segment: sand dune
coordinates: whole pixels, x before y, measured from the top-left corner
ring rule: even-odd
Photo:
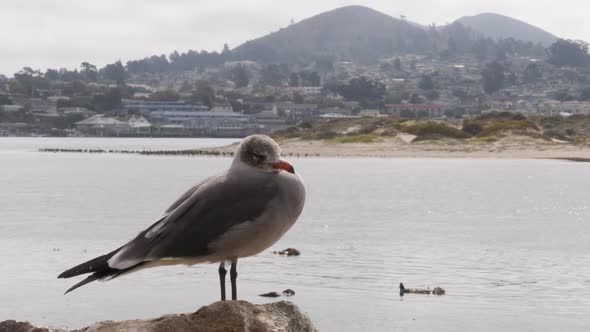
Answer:
[[[311,140],[291,139],[280,142],[284,156],[331,157],[373,157],[396,158],[500,158],[523,159],[552,158],[590,158],[590,146],[584,146],[552,141],[547,141],[521,136],[507,136],[492,142],[487,142],[451,140],[426,141],[413,143],[408,143],[405,137],[382,138],[378,142],[370,143],[334,143],[328,140]],[[237,145],[228,146],[212,149],[217,151],[228,152],[234,151]]]

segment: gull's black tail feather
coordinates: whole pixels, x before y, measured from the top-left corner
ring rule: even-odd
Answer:
[[[141,262],[135,265],[125,269],[117,269],[111,268],[108,264],[108,260],[118,252],[122,248],[118,248],[112,252],[95,258],[65,271],[58,276],[58,278],[69,278],[83,274],[94,273],[87,277],[67,290],[65,293],[66,294],[82,286],[94,281],[106,278],[114,278],[124,273],[130,272],[135,269],[145,264],[145,262]]]
[[[141,262],[137,264],[125,269],[114,269],[107,266],[106,268],[97,271],[92,274],[81,281],[77,283],[66,291],[64,295],[74,290],[91,282],[108,278],[108,280],[115,278],[123,274],[130,272],[143,266],[146,262]]]
[[[96,273],[89,276],[68,289],[64,294],[64,295],[86,284],[94,281],[100,279],[97,275]]]
[[[67,290],[64,295],[76,289],[89,283],[94,281],[99,280],[106,278],[112,279],[117,277],[125,273],[130,272],[140,267],[147,262],[142,262],[135,265],[125,269],[114,269],[107,266],[107,268],[102,270],[97,271],[84,279]]]
[[[83,274],[101,271],[107,269],[111,269],[108,265],[108,260],[118,252],[122,248],[118,248],[112,252],[95,258],[69,269],[60,274],[57,278],[68,278]]]

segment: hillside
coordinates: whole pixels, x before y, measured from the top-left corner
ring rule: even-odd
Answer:
[[[358,6],[350,6],[340,8],[314,16],[263,37],[247,42],[232,50],[233,56],[239,59],[265,60],[265,62],[285,62],[289,63],[302,62],[308,63],[323,56],[327,56],[340,60],[346,60],[364,63],[371,62],[381,57],[392,55],[396,51],[409,51],[418,52],[425,51],[430,45],[427,32],[421,28],[366,7]]]
[[[494,39],[511,37],[517,40],[528,41],[535,43],[539,42],[545,46],[549,46],[559,38],[550,33],[539,28],[519,20],[509,17],[492,13],[484,13],[473,16],[466,16],[461,18],[456,21],[470,28],[486,37],[490,37]]]
[[[317,15],[265,36],[247,42],[232,50],[232,58],[238,60],[251,60],[264,63],[310,64],[317,60],[327,58],[339,61],[349,61],[359,63],[373,63],[378,59],[410,53],[430,55],[437,54],[448,47],[448,41],[452,39],[459,50],[455,46],[454,52],[461,51],[453,55],[464,55],[473,51],[474,44],[483,36],[490,37],[494,39],[512,37],[524,46],[519,49],[526,49],[525,42],[542,43],[545,47],[551,44],[558,38],[548,32],[516,19],[496,14],[483,14],[461,18],[452,24],[441,27],[436,34],[430,28],[411,22],[401,20],[363,6],[347,6]],[[531,50],[525,56],[538,55],[538,50]],[[492,44],[489,49],[496,47]]]

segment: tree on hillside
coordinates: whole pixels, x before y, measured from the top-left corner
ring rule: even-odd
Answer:
[[[488,63],[482,72],[482,82],[484,90],[489,94],[496,92],[501,89],[504,85],[505,79],[505,68],[500,62],[494,61],[495,62]]]
[[[191,101],[196,102],[202,103],[210,108],[212,107],[215,100],[215,90],[205,81],[199,81],[195,83],[195,90],[191,97]]]
[[[80,75],[76,69],[72,71],[69,70],[65,68],[61,68],[59,71],[59,77],[62,81],[71,82],[81,79]]]
[[[266,85],[275,86],[279,85],[281,82],[287,79],[289,74],[287,65],[285,64],[277,65],[279,64],[272,64],[265,67],[261,70],[261,82]]]
[[[294,93],[292,101],[296,104],[300,104],[304,103],[305,99],[304,99],[303,95],[302,95],[298,93]]]
[[[12,105],[13,103],[13,102],[8,96],[0,94],[0,105]]]
[[[590,65],[590,56],[588,53],[589,48],[588,43],[581,41],[568,40],[564,39],[560,39],[549,47],[550,56],[548,60],[549,63],[559,66],[571,66],[575,67],[582,66]]]
[[[44,75],[45,78],[52,81],[58,80],[60,75],[59,74],[58,70],[54,69],[47,69]]]
[[[31,96],[33,96],[37,89],[49,89],[49,82],[39,70],[34,70],[29,67],[24,67],[22,70],[14,74],[14,79],[10,83],[9,88],[12,93],[21,94]]]
[[[427,74],[423,75],[422,75],[421,79],[419,82],[419,88],[425,90],[433,90],[435,87],[433,80],[431,75],[425,75]]]
[[[230,78],[234,83],[237,88],[240,88],[248,86],[249,82],[249,75],[247,70],[243,66],[239,65],[234,67],[230,70]]]
[[[79,96],[86,95],[88,94],[88,90],[86,85],[83,81],[77,80],[63,86],[62,93],[63,95],[72,97],[73,96]]]
[[[121,106],[121,102],[122,96],[121,90],[118,88],[110,88],[107,92],[103,94],[99,94],[94,96],[93,101],[94,109],[99,112],[103,111],[111,111],[116,109]]]
[[[297,87],[300,86],[300,78],[298,73],[294,72],[291,72],[289,78],[289,86],[293,87]]]
[[[81,69],[80,73],[83,75],[85,80],[90,81],[96,81],[97,79],[97,68],[95,65],[91,64],[88,62],[82,62],[80,67]]]
[[[316,72],[310,71],[303,71],[299,73],[300,79],[300,84],[303,86],[312,86],[317,87],[321,85],[321,79],[320,75]]]
[[[126,67],[128,72],[133,74],[152,73],[161,73],[169,71],[173,66],[168,60],[164,54],[160,55],[161,56],[154,55],[148,58],[145,58],[141,60],[137,60],[127,61]],[[170,61],[174,61],[175,65],[176,66],[180,67],[181,57],[176,50],[170,56]],[[186,69],[191,69],[195,67],[186,68]]]
[[[127,77],[127,73],[120,60],[114,63],[106,65],[105,67],[100,70],[101,74],[105,79],[114,81],[118,83],[121,83],[125,81]]]
[[[316,60],[314,68],[318,71],[323,73],[332,72],[334,69],[334,58],[330,56],[324,56],[320,57]]]
[[[536,63],[532,63],[528,65],[527,66],[523,72],[523,80],[527,83],[533,83],[538,81],[542,79],[543,75],[542,73],[541,66]]]
[[[221,56],[225,58],[225,59],[229,59],[231,52],[231,51],[227,43],[224,43],[223,48],[221,54]]]
[[[384,85],[382,83],[369,81],[365,76],[360,78],[353,78],[346,84],[340,85],[336,87],[336,91],[346,99],[363,103],[370,103],[383,100],[384,95],[386,90]]]
[[[180,88],[179,87],[179,92],[182,93],[190,93],[193,89],[193,84],[192,84],[185,80],[182,84]]]
[[[396,57],[394,61],[394,69],[400,72],[403,71],[402,65],[401,61],[399,57]]]

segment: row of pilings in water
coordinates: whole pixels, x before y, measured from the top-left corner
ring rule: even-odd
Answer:
[[[71,148],[43,148],[38,150],[39,152],[66,153],[110,153],[129,154],[152,155],[179,156],[205,156],[228,157],[232,157],[235,152],[227,151],[205,150],[198,149],[178,150],[138,150],[116,149],[87,149],[79,148],[75,149]],[[321,155],[317,153],[307,153],[303,154],[297,153],[284,153],[283,156],[296,157],[318,157]]]

